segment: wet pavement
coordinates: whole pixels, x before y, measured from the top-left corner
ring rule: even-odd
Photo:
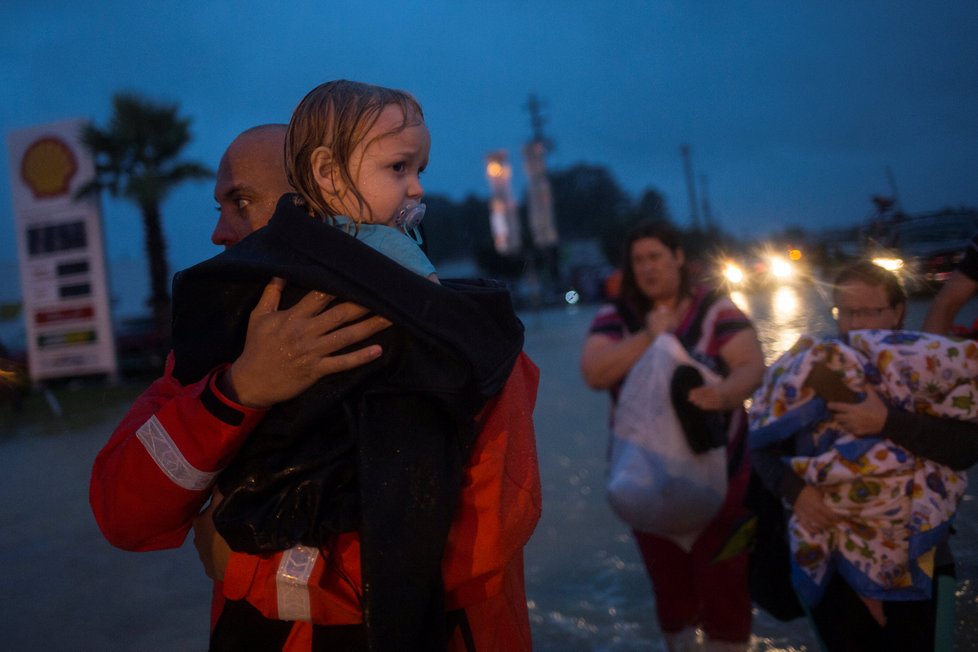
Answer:
[[[112,548],[99,534],[87,504],[88,476],[93,459],[125,407],[101,424],[73,432],[40,436],[0,437],[0,615],[4,650],[193,652],[206,649],[211,588],[188,541],[180,550],[132,554]],[[657,649],[659,641],[650,588],[628,531],[608,510],[603,491],[607,396],[586,389],[578,373],[578,351],[596,306],[552,309],[523,315],[527,326],[527,350],[543,371],[536,416],[544,498],[544,515],[526,551],[527,587],[536,650],[558,652],[580,650],[613,651]],[[953,546],[958,560],[958,650],[978,649],[978,500],[978,476],[973,471],[971,488],[961,508]],[[803,290],[775,301],[773,293],[747,298],[768,352],[794,342],[784,331],[831,326],[824,305]],[[814,640],[804,620],[780,623],[759,612],[754,625],[755,650],[814,650]],[[924,308],[912,306],[910,326],[918,325]],[[783,306],[796,303],[794,323]]]
[[[0,648],[16,652],[36,650],[65,651],[191,651],[207,649],[210,585],[190,544],[179,550],[137,554],[118,550],[109,545],[98,531],[87,502],[88,480],[92,461],[119,418],[82,431],[0,440],[0,618],[3,634]]]

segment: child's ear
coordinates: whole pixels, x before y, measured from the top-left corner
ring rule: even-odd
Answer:
[[[310,163],[312,168],[313,176],[317,184],[322,191],[331,194],[335,194],[336,190],[333,173],[333,164],[334,162],[330,148],[326,146],[319,146],[314,150],[310,156]]]

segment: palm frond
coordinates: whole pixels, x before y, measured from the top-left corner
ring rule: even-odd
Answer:
[[[157,324],[169,324],[167,316],[169,298],[166,291],[169,282],[164,243],[160,226],[160,206],[170,191],[186,180],[209,178],[214,173],[200,162],[180,159],[181,153],[191,140],[190,119],[180,116],[178,104],[154,102],[132,92],[120,92],[112,98],[112,115],[104,127],[89,125],[82,130],[81,139],[95,160],[95,178],[81,187],[76,196],[90,196],[104,190],[127,199],[138,205],[147,235],[147,256],[154,296],[152,303]]]

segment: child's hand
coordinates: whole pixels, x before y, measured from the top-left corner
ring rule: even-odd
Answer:
[[[858,437],[876,435],[881,432],[885,424],[887,416],[887,408],[877,392],[873,388],[866,386],[866,397],[861,403],[827,402],[828,409],[834,413],[834,418],[845,430]]]

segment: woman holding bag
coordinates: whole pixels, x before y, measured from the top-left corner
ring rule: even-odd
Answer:
[[[751,601],[748,593],[746,548],[734,551],[727,545],[745,513],[743,500],[750,472],[746,451],[743,402],[760,384],[764,370],[763,355],[750,321],[728,297],[715,290],[691,285],[677,230],[666,221],[639,224],[628,233],[625,245],[621,295],[615,302],[599,309],[582,350],[581,367],[584,380],[594,389],[610,390],[613,408],[628,373],[661,335],[674,335],[692,360],[719,375],[719,382],[703,384],[689,383],[671,400],[669,391],[663,391],[662,403],[674,403],[689,440],[705,439],[702,432],[688,432],[689,427],[706,428],[718,413],[727,435],[726,449],[728,486],[721,509],[695,538],[688,551],[671,539],[632,529],[653,586],[659,623],[669,650],[693,649],[698,627],[705,631],[707,650],[747,650],[751,626]]]

